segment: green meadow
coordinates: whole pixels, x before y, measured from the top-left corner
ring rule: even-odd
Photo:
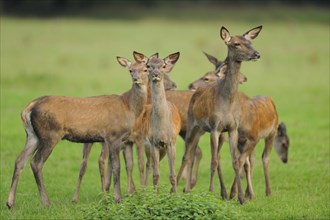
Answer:
[[[49,95],[78,96],[82,97],[109,94],[119,94],[128,90],[131,86],[130,73],[118,64],[115,56],[122,56],[131,59],[133,50],[149,55],[159,51],[161,58],[178,51],[182,54],[171,74],[171,79],[177,83],[179,89],[187,89],[188,84],[213,68],[202,53],[204,51],[222,59],[226,58],[227,49],[219,34],[220,27],[225,26],[233,35],[242,34],[256,26],[263,25],[263,29],[252,45],[261,53],[261,60],[243,63],[241,70],[249,80],[239,88],[250,96],[260,95],[269,96],[274,99],[281,121],[286,123],[290,140],[289,160],[287,164],[281,163],[274,150],[271,155],[270,176],[272,196],[266,197],[261,157],[263,146],[262,140],[256,147],[256,162],[253,179],[255,199],[241,206],[237,200],[221,202],[243,219],[330,219],[330,170],[329,137],[329,13],[328,9],[304,8],[299,9],[287,8],[236,9],[230,8],[221,13],[219,8],[203,9],[191,8],[176,12],[159,9],[155,11],[140,9],[136,15],[132,9],[127,10],[127,17],[115,11],[113,17],[83,16],[66,16],[43,19],[6,17],[1,17],[1,144],[0,148],[1,160],[0,199],[1,219],[81,219],[85,217],[82,210],[99,201],[101,188],[98,167],[98,157],[101,149],[99,144],[95,144],[90,155],[87,171],[82,183],[78,205],[72,204],[71,200],[77,180],[82,156],[82,145],[65,141],[59,142],[43,168],[45,186],[52,205],[49,209],[42,206],[38,190],[28,162],[22,173],[18,184],[15,209],[11,211],[7,209],[6,202],[10,187],[15,159],[23,149],[25,142],[25,134],[20,117],[20,112],[28,102],[40,96]],[[203,152],[197,184],[191,194],[203,193],[209,190],[210,151],[209,134],[205,134],[200,142]],[[221,150],[221,162],[228,192],[234,177],[228,143]],[[170,188],[167,158],[161,161],[161,185],[169,192]],[[125,165],[121,160],[121,187],[124,200],[130,200],[126,193],[126,180]],[[184,142],[178,137],[176,166],[178,172],[184,148]],[[136,163],[134,169],[134,180],[137,188],[140,188]],[[214,195],[218,196],[220,192],[218,180],[216,178]],[[178,188],[180,195],[184,186],[184,181],[180,181]],[[111,187],[110,196],[114,193]]]

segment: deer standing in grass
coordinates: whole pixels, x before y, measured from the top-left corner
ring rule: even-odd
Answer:
[[[148,72],[147,73],[146,62],[148,58],[141,54],[135,52],[138,62],[133,64],[128,60],[124,58],[118,58],[119,63],[126,67],[130,70],[133,84],[131,89],[127,92],[121,95],[116,95],[100,96],[84,98],[59,96],[46,96],[38,98],[29,103],[22,111],[21,116],[27,136],[25,147],[16,160],[11,187],[7,201],[7,205],[9,209],[13,208],[15,202],[16,190],[19,178],[22,171],[27,160],[32,157],[31,166],[39,191],[43,205],[49,206],[50,204],[43,181],[43,177],[42,170],[45,162],[58,142],[63,139],[80,143],[104,142],[109,149],[111,165],[114,178],[114,197],[117,202],[121,201],[120,180],[120,165],[119,154],[122,143],[129,135],[137,117],[140,115],[147,100]]]
[[[149,75],[149,81],[151,92],[151,105],[146,105],[143,112],[137,120],[133,132],[132,139],[143,137],[147,145],[145,149],[147,154],[151,156],[153,163],[153,183],[155,186],[159,185],[159,162],[167,153],[170,173],[170,181],[172,186],[171,191],[176,193],[177,187],[176,181],[175,166],[176,149],[175,147],[176,139],[180,131],[181,125],[181,120],[179,112],[176,106],[166,100],[165,91],[163,81],[164,75],[167,68],[173,69],[172,68],[179,58],[179,52],[171,54],[162,60],[158,58],[150,58],[147,63]]]
[[[226,59],[227,67],[226,73],[224,79],[219,81],[209,88],[198,90],[195,92],[191,100],[188,113],[187,132],[185,142],[185,151],[179,173],[187,166],[187,179],[185,188],[185,192],[189,192],[191,188],[191,176],[193,159],[192,158],[201,135],[207,132],[211,132],[211,151],[212,155],[211,164],[211,183],[213,180],[215,171],[218,167],[218,144],[223,141],[223,132],[229,132],[229,141],[233,165],[235,172],[235,177],[238,188],[238,198],[241,204],[245,203],[245,199],[242,191],[240,179],[240,172],[245,161],[238,161],[238,150],[237,146],[238,140],[238,131],[240,112],[240,104],[238,95],[239,75],[241,64],[244,61],[256,60],[260,58],[260,54],[251,45],[251,41],[257,37],[262,27],[260,26],[247,31],[243,36],[231,36],[228,30],[224,27],[221,28],[220,35],[228,47],[228,54]],[[227,195],[222,191],[221,193],[223,197]],[[225,185],[222,182],[221,186]]]
[[[99,166],[99,170],[101,181],[101,188],[103,192],[109,192],[110,185],[111,181],[111,165],[109,162],[107,172],[105,177],[105,170],[104,168],[106,160],[109,154],[108,149],[103,141],[101,148],[101,151],[98,162]],[[77,203],[78,201],[80,186],[84,175],[86,171],[88,159],[93,143],[83,143],[83,159],[81,165],[77,184],[76,189],[72,198],[72,202]],[[132,143],[126,142],[128,145],[128,147],[123,147],[123,154],[126,166],[126,169],[128,176],[127,192],[130,194],[135,192],[135,187],[132,175],[133,164],[133,160],[131,156],[130,148]],[[140,176],[140,184],[144,186],[144,159],[143,161],[144,153],[144,147],[142,146],[140,151],[140,146],[138,146],[138,152],[137,150],[138,155]],[[169,90],[174,89],[178,86],[170,79],[167,73],[171,70],[167,70],[167,72],[164,76],[164,84],[165,90]],[[151,103],[150,96],[150,89],[148,85],[148,96],[147,103]],[[139,58],[137,53],[133,53],[134,59],[138,60]],[[158,57],[158,53],[155,54],[150,57]],[[120,64],[125,67],[125,64],[121,63]],[[142,162],[142,168],[141,164]]]
[[[181,120],[181,126],[179,134],[184,141],[186,133],[187,115],[190,101],[193,94],[193,90],[166,90],[165,92],[167,100],[176,106],[179,111],[180,116]],[[192,185],[195,185],[198,174],[199,163],[202,157],[202,153],[198,145],[195,153],[194,170],[194,174],[192,178]],[[148,185],[149,175],[151,171],[151,159],[150,152],[147,148],[146,153],[147,159],[146,170],[145,185]],[[210,75],[217,75],[217,77],[223,77],[225,68],[217,68],[217,66],[215,71],[208,72],[205,76],[208,75],[213,78],[214,77]],[[137,147],[138,151],[144,151],[144,144],[143,139],[139,141],[135,140],[137,143]],[[143,169],[144,160],[139,158],[139,163],[140,171]],[[161,154],[161,160],[166,154]],[[144,155],[141,152],[140,155]],[[245,78],[243,74],[243,77]]]
[[[179,134],[184,141],[186,133],[187,117],[188,114],[189,104],[194,91],[195,90],[189,87],[192,90],[165,90],[167,100],[176,106],[179,111],[180,116],[181,120],[181,126]],[[209,85],[205,82],[207,81],[211,82],[215,80],[215,78],[223,78],[226,70],[226,65],[220,66],[223,62],[217,60],[217,63],[214,63],[215,57],[211,58],[211,56],[205,53],[212,64],[213,62],[215,66],[215,70],[209,72],[205,74],[202,78],[204,82],[199,83],[198,87],[205,87]],[[143,167],[144,165],[143,152],[144,154],[144,143],[143,139],[138,140],[136,137],[135,142],[137,146],[140,176],[144,175]],[[198,173],[199,164],[202,157],[202,152],[198,145],[195,153],[194,166],[194,174],[192,178],[191,185],[193,186],[196,184]],[[149,175],[151,171],[151,160],[150,151],[147,149],[145,152],[147,157],[146,172],[145,182],[144,185],[148,185]],[[242,74],[240,74],[240,83],[246,82],[246,77]],[[165,156],[161,154],[161,159]],[[142,137],[142,135],[139,136]]]
[[[246,174],[251,174],[247,175],[247,179],[252,179],[252,172],[255,159],[254,152],[254,148],[260,139],[265,139],[265,146],[263,156],[262,154],[263,160],[266,188],[266,195],[270,195],[271,190],[269,184],[268,165],[269,161],[268,157],[272,146],[273,145],[280,160],[284,163],[286,163],[288,159],[289,137],[287,133],[285,124],[282,122],[277,127],[277,112],[274,104],[271,98],[258,96],[259,97],[250,98],[243,93],[239,92],[242,109],[241,110],[241,116],[238,130],[239,138],[239,142],[238,142],[241,153],[249,152],[248,160],[244,166]],[[206,87],[212,85],[217,80],[222,80],[219,75],[210,73],[190,84],[189,87],[196,89],[200,87]],[[249,182],[246,190],[246,197],[252,199],[253,197],[252,182]],[[212,63],[216,66],[223,63],[216,58],[205,53],[211,63]],[[236,187],[232,189],[231,198],[236,194]],[[273,138],[274,134],[276,134],[275,138]],[[273,143],[272,139],[274,139],[274,145]]]

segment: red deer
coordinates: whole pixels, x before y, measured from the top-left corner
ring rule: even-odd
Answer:
[[[256,97],[251,99],[242,93],[240,93],[242,109],[241,115],[242,115],[239,125],[238,131],[239,135],[239,145],[246,150],[243,145],[246,144],[246,139],[254,139],[254,144],[258,143],[260,139],[264,138],[266,143],[268,138],[275,133],[276,133],[274,144],[277,153],[282,162],[286,163],[288,156],[289,138],[286,132],[286,128],[284,123],[281,123],[276,129],[277,123],[274,124],[274,121],[277,121],[277,113],[273,101],[267,97]],[[217,74],[212,74],[205,80],[203,77],[189,85],[191,87],[196,89],[199,87],[206,87],[212,85],[217,80],[221,80],[221,77],[216,78]],[[251,176],[247,176],[248,179],[252,179],[252,174],[254,158],[253,149],[245,166],[245,173],[251,172]],[[266,187],[266,194],[270,194],[270,189],[268,177],[268,166],[265,162],[264,164]],[[246,197],[253,198],[253,191],[251,192],[252,183],[250,181],[246,191]],[[215,65],[223,62],[214,57],[205,53],[210,61]],[[268,161],[267,156],[268,157],[270,150],[268,145],[266,145],[263,157],[267,157],[263,161]],[[235,195],[236,191],[233,191],[231,197]],[[248,168],[251,163],[251,171]]]
[[[187,116],[190,101],[194,91],[184,90],[166,90],[166,96],[167,100],[175,105],[179,111],[181,120],[181,126],[179,135],[184,139],[186,134]],[[198,171],[199,163],[202,157],[202,153],[198,145],[195,153],[194,170],[194,174],[191,183],[193,187],[196,183],[196,179],[198,175]],[[226,68],[226,65],[223,65],[221,68],[216,66],[216,70],[208,72],[204,75],[215,75],[220,78],[224,76]],[[151,161],[147,159],[147,170],[146,174],[145,185],[148,185],[149,176],[151,169]],[[138,151],[142,150],[141,156],[143,155],[144,145],[143,139],[139,141],[135,140],[140,143],[137,145]],[[139,161],[140,173],[143,168],[144,161],[140,156]],[[242,74],[240,76],[240,83],[246,82],[246,77]],[[146,151],[147,158],[150,158],[149,152]],[[219,64],[222,61],[218,61]],[[161,158],[164,156],[163,154]],[[199,85],[202,86],[202,84]]]
[[[188,113],[187,132],[185,142],[185,153],[183,157],[180,172],[187,166],[187,179],[185,188],[185,192],[189,192],[191,187],[191,176],[193,159],[191,155],[194,154],[197,144],[201,135],[207,132],[211,132],[211,150],[212,154],[211,165],[211,179],[210,183],[213,182],[214,173],[218,166],[218,144],[223,141],[223,132],[229,132],[229,141],[233,163],[233,167],[235,171],[235,177],[238,188],[238,198],[241,204],[245,203],[245,199],[242,191],[240,179],[240,172],[245,161],[239,161],[237,155],[238,131],[240,112],[240,103],[238,94],[239,76],[239,70],[243,61],[256,60],[260,58],[260,54],[251,45],[251,41],[257,37],[263,27],[259,26],[248,31],[242,36],[231,36],[228,30],[224,27],[221,28],[220,35],[228,47],[228,54],[226,59],[227,69],[224,79],[218,81],[212,86],[205,89],[200,89],[195,92],[191,100]],[[222,191],[221,194],[224,198],[227,194]],[[222,182],[220,186],[225,186]]]
[[[136,142],[136,138],[141,140],[141,136],[145,138],[146,147],[145,149],[147,156],[151,157],[153,162],[153,185],[159,185],[159,162],[167,153],[170,173],[170,181],[172,186],[171,191],[175,193],[177,189],[175,169],[174,165],[175,161],[176,153],[175,143],[181,127],[181,120],[179,112],[176,106],[167,101],[165,94],[165,88],[164,90],[163,80],[166,69],[172,69],[178,59],[180,54],[178,53],[171,54],[162,60],[158,58],[150,58],[147,64],[149,73],[149,82],[151,90],[151,105],[146,106],[143,112],[137,120],[133,131],[132,140]]]
[[[184,90],[166,90],[166,96],[167,100],[175,105],[178,109],[180,114],[181,122],[181,127],[179,135],[184,139],[186,134],[187,116],[190,101],[194,91]],[[202,152],[198,145],[195,153],[194,170],[194,174],[192,178],[191,184],[193,187],[196,183],[196,181],[198,174],[198,169],[200,161],[202,157]],[[144,159],[143,161],[144,144],[144,140],[136,140],[138,152],[143,156],[138,156],[139,160],[139,164],[140,176],[143,176],[144,170],[143,172]],[[210,83],[213,79],[215,75],[219,78],[225,77],[224,76],[226,68],[225,64],[221,68],[215,64],[216,70],[208,72],[204,76],[210,76]],[[148,185],[149,175],[151,171],[151,161],[147,160],[146,168],[147,168],[145,181],[145,185]],[[242,74],[240,74],[240,83],[246,82],[246,77]],[[149,151],[146,151],[147,158],[151,158],[150,157]],[[204,83],[200,83],[199,86],[204,87],[208,86],[205,82],[205,86],[201,85]],[[221,61],[217,61],[217,63],[222,63]],[[212,62],[209,57],[207,58]],[[162,155],[161,158],[164,156],[166,155]]]
[[[209,86],[218,80],[224,79],[227,67],[227,66],[224,61],[219,60],[213,56],[208,54],[204,52],[205,55],[210,62],[215,65],[215,69],[214,71],[210,71],[205,74],[200,78],[189,84],[188,88],[192,91],[196,91],[199,88],[205,88]],[[247,80],[246,76],[241,73],[240,74],[240,84],[241,84],[247,81]]]
[[[141,54],[135,52],[139,62],[132,64],[128,59],[117,57],[119,63],[129,69],[131,74],[133,84],[131,89],[127,92],[121,95],[111,95],[83,98],[59,96],[46,96],[38,98],[29,103],[22,111],[21,116],[25,130],[27,135],[25,147],[15,161],[15,167],[12,180],[11,187],[7,201],[8,208],[13,208],[15,202],[16,190],[20,174],[27,160],[32,157],[31,166],[39,191],[43,205],[49,206],[50,204],[43,181],[42,169],[45,163],[55,146],[60,140],[65,139],[74,142],[84,143],[103,142],[109,147],[111,164],[114,177],[114,197],[117,202],[121,201],[120,180],[120,168],[119,153],[121,144],[129,135],[137,117],[140,115],[147,100],[148,72],[147,73],[146,62],[148,58]]]
[[[277,134],[275,138],[274,147],[280,159],[283,163],[287,163],[288,161],[288,152],[290,144],[289,135],[287,134],[287,130],[286,125],[282,122],[278,125]]]
[[[105,171],[104,167],[106,159],[109,156],[108,149],[103,141],[99,159],[98,164],[99,162],[99,170],[101,181],[101,188],[103,192],[109,192],[111,177],[111,165],[109,162],[106,178],[105,175]],[[78,200],[79,192],[82,179],[86,171],[88,159],[91,149],[93,145],[92,143],[84,143],[83,146],[83,159],[81,165],[77,184],[76,189],[72,198],[72,202],[76,203]],[[126,164],[126,169],[128,176],[127,192],[131,194],[135,191],[135,187],[132,175],[133,163],[132,159],[125,157],[130,157],[131,153],[129,147],[127,148],[123,147],[123,154]],[[174,89],[177,87],[176,83],[171,80],[167,73],[164,76],[164,84],[165,90],[169,90]],[[143,150],[142,152],[138,149],[137,154],[138,152],[138,160],[143,162],[139,162],[139,164],[142,163],[142,169],[139,165],[140,174],[140,182],[143,186],[143,182],[141,182],[144,178],[144,169]],[[151,102],[150,101],[150,90],[148,86],[148,99],[147,103]],[[133,53],[134,58],[138,60],[137,54]],[[158,53],[151,56],[158,57]],[[128,141],[127,144],[132,145]]]

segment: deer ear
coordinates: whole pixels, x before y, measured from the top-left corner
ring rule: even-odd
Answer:
[[[220,35],[223,40],[227,43],[230,41],[231,37],[229,32],[223,25],[220,30]]]
[[[152,55],[149,57],[149,59],[154,58],[159,58],[159,53],[156,53]]]
[[[178,52],[168,55],[165,59],[164,57],[164,62],[167,64],[175,64],[179,58],[180,56],[180,52]]]
[[[134,51],[133,54],[133,56],[136,62],[141,63],[147,63],[148,59],[149,58],[144,55],[144,54]]]
[[[223,75],[224,77],[226,75],[227,65],[228,64],[224,64],[218,68],[219,70],[217,74],[219,77]]]
[[[117,56],[117,60],[121,66],[129,68],[131,65],[132,64],[131,61],[128,60],[128,59],[121,57]]]
[[[165,68],[165,72],[168,73],[173,69],[175,63],[176,63],[180,56],[180,53],[178,52],[171,54],[165,58],[164,59],[165,64],[166,64]]]
[[[251,41],[252,40],[256,38],[262,29],[262,26],[257,26],[259,27],[256,27],[250,30],[244,34],[243,35],[246,39]]]
[[[210,62],[214,65],[216,69],[220,66],[221,66],[221,61],[220,61],[215,57],[209,54],[207,54],[207,53],[203,51],[204,55],[206,56],[209,61]]]
[[[286,125],[282,122],[278,125],[278,135],[281,136],[287,133],[286,129]]]

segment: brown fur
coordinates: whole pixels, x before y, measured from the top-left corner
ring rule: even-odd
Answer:
[[[172,69],[179,57],[179,53],[175,53],[170,55],[162,60],[157,58],[153,58],[148,61],[149,71],[149,82],[151,90],[152,105],[147,105],[144,110],[144,111],[138,119],[133,132],[134,136],[132,137],[134,141],[140,141],[134,139],[144,137],[149,146],[145,149],[147,156],[151,155],[153,162],[153,171],[154,169],[153,181],[154,185],[159,185],[159,162],[166,153],[168,154],[169,167],[170,171],[170,179],[172,187],[171,191],[176,193],[176,176],[174,167],[174,163],[176,154],[175,144],[177,135],[179,134],[181,127],[181,120],[179,110],[171,103],[166,100],[164,85],[163,80],[166,69]],[[150,156],[147,163],[146,185],[147,184],[150,167]]]
[[[201,89],[194,94],[191,100],[188,115],[187,132],[185,144],[185,152],[179,173],[184,169],[187,164],[188,173],[185,189],[186,193],[191,187],[191,182],[192,156],[195,151],[200,136],[206,131],[211,133],[211,150],[212,154],[211,169],[211,179],[210,183],[212,183],[216,167],[221,175],[220,162],[218,167],[219,156],[218,152],[223,141],[223,132],[228,131],[229,135],[229,139],[235,173],[236,182],[238,186],[238,190],[239,200],[241,204],[245,202],[241,187],[240,178],[239,174],[243,165],[240,162],[237,157],[238,127],[241,107],[240,107],[239,96],[237,92],[239,81],[239,72],[242,61],[254,60],[260,57],[259,53],[252,48],[251,44],[251,40],[257,36],[261,29],[261,27],[254,28],[247,32],[242,36],[230,36],[229,32],[226,28],[222,27],[220,33],[222,38],[228,46],[228,55],[226,59],[227,67],[225,78],[223,80],[219,80],[216,84],[205,89]],[[221,181],[221,194],[223,198],[227,197],[224,187],[224,183]]]
[[[244,146],[247,140],[258,143],[260,139],[265,139],[265,143],[268,143],[268,141],[277,129],[274,143],[274,147],[278,155],[282,162],[286,163],[288,159],[289,138],[286,132],[286,127],[284,123],[282,123],[276,127],[278,118],[275,106],[272,100],[267,97],[258,97],[250,98],[243,93],[239,92],[239,97],[241,104],[241,113],[240,124],[238,129],[239,137],[239,147],[242,151],[244,150],[249,151],[249,158],[245,165],[245,173],[251,172],[251,177],[247,176],[248,180],[252,179],[252,175],[254,160],[254,155],[253,151],[255,146],[251,146],[249,149],[245,149]],[[210,74],[213,72],[209,72],[199,79],[189,85],[190,87],[196,89],[201,88],[205,88],[213,84],[218,80],[224,78],[216,74]],[[263,156],[266,185],[266,193],[270,194],[269,180],[267,180],[268,172],[268,164],[266,164],[267,159],[270,152],[270,146],[265,145]],[[214,64],[217,69],[217,65],[222,65],[223,62],[212,56],[205,53],[210,62]],[[246,197],[253,198],[252,184],[249,180],[246,192]],[[233,190],[232,197],[237,193]],[[246,169],[251,165],[251,171]],[[241,79],[245,79],[242,76]],[[242,83],[247,80],[243,80]],[[236,191],[236,188],[232,189]]]
[[[120,171],[119,152],[121,143],[128,137],[136,119],[142,110],[147,100],[147,73],[145,64],[146,60],[144,54],[140,54],[140,62],[133,64],[126,59],[117,57],[121,65],[128,67],[131,72],[133,83],[131,90],[121,95],[101,96],[84,98],[57,96],[49,96],[41,97],[33,101],[24,108],[21,115],[27,135],[27,141],[25,147],[15,162],[15,168],[10,191],[7,202],[8,208],[13,208],[15,202],[16,190],[19,176],[27,160],[32,156],[31,166],[36,180],[43,204],[47,206],[50,204],[43,182],[42,171],[43,166],[53,149],[60,140],[65,139],[70,141],[83,143],[88,142],[105,142],[110,151],[110,158],[112,170],[114,175],[115,195],[115,199],[117,202],[121,201],[120,182]]]
[[[105,171],[104,167],[107,156],[108,157],[109,153],[106,146],[104,142],[102,142],[102,147],[98,162],[99,166],[99,170],[101,181],[101,185],[102,191],[108,192],[110,187],[111,179],[111,165],[109,162],[107,172],[105,178]],[[132,142],[126,141],[123,147],[123,154],[125,162],[127,175],[128,176],[127,181],[127,192],[131,194],[131,193],[135,192],[135,185],[133,179],[132,173],[133,169],[132,146]],[[87,167],[87,162],[93,143],[85,143],[83,146],[83,158],[80,169],[79,176],[76,188],[72,200],[75,204],[78,200],[80,186]],[[136,142],[137,147],[138,161],[140,176],[140,184],[144,185],[144,152],[144,146],[140,146],[144,143],[138,140]],[[177,88],[175,81],[174,83],[169,77],[168,72],[164,76],[164,84],[165,90],[169,90]],[[147,94],[147,103],[151,103],[151,97],[150,88],[148,85]],[[134,59],[138,60],[140,55],[137,53],[133,53]],[[158,53],[155,54],[150,57],[158,57]],[[172,69],[168,69],[165,71],[170,71]]]

